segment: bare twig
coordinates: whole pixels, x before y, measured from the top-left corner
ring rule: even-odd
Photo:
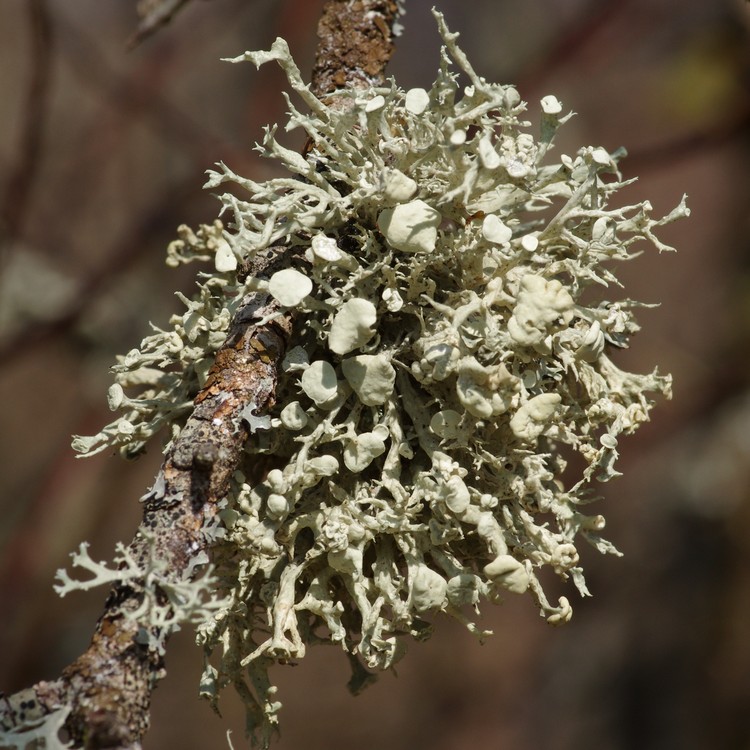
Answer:
[[[141,0],[137,6],[140,21],[135,31],[127,42],[127,48],[132,49],[172,20],[175,15],[188,4],[189,0]]]
[[[145,499],[143,521],[126,552],[138,563],[159,564],[167,581],[178,582],[189,576],[208,544],[205,528],[214,521],[218,504],[228,491],[230,477],[239,463],[246,441],[253,438],[242,417],[249,405],[257,416],[265,413],[274,403],[277,372],[293,323],[290,314],[276,315],[271,322],[262,322],[275,312],[275,302],[264,293],[248,294],[234,318],[226,342],[218,352],[205,385],[195,400],[193,413],[166,456],[154,486]],[[0,700],[0,727],[20,729],[60,709],[68,711],[64,725],[75,745],[90,748],[138,748],[149,723],[149,707],[152,690],[165,673],[160,649],[149,648],[149,642],[165,643],[169,636],[144,617],[134,616],[143,601],[143,587],[131,581],[113,586],[89,648],[55,679]],[[321,39],[312,88],[321,97],[339,87],[380,83],[392,49],[391,30],[397,11],[396,3],[383,0],[360,1],[330,0],[326,5],[318,33]],[[286,254],[278,248],[255,262],[254,275],[267,275],[287,261]]]

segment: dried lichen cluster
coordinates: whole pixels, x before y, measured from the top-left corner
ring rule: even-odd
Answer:
[[[544,97],[539,139],[519,118],[526,108],[514,87],[492,84],[477,76],[438,15],[444,47],[439,74],[431,90],[389,87],[340,93],[347,106],[329,107],[309,92],[281,39],[267,53],[247,53],[241,60],[279,62],[310,114],[290,106],[289,128],[302,127],[314,146],[304,157],[281,146],[268,129],[261,151],[282,163],[287,175],[258,184],[222,166],[208,181],[212,189],[229,182],[236,188],[222,197],[231,224],[188,231],[169,249],[172,263],[213,259],[216,273],[203,274],[198,293],[168,331],[157,331],[118,363],[109,403],[124,415],[93,438],[78,439],[76,447],[90,454],[114,445],[134,453],[165,423],[175,436],[242,296],[250,291],[296,311],[298,324],[282,366],[284,375],[273,414],[260,416],[246,410],[252,434],[246,451],[272,455],[275,466],[259,484],[238,470],[215,540],[215,561],[226,602],[198,628],[206,653],[221,652],[206,668],[201,689],[212,700],[229,683],[246,699],[251,724],[266,740],[280,704],[266,674],[270,665],[303,657],[306,644],[324,639],[338,643],[372,669],[387,669],[405,653],[404,636],[427,634],[426,614],[445,611],[481,635],[471,617],[481,601],[529,591],[550,623],[566,622],[572,611],[566,598],[550,604],[536,574],[545,565],[587,594],[575,544],[580,536],[605,553],[615,549],[600,536],[604,518],[586,513],[591,481],[612,478],[619,439],[648,418],[650,392],[669,394],[670,377],[622,372],[607,355],[608,347],[625,347],[636,328],[629,301],[588,303],[583,292],[591,286],[617,286],[610,262],[630,259],[632,244],[646,238],[662,249],[652,230],[688,213],[683,202],[664,219],[652,219],[648,202],[612,209],[609,200],[622,185],[615,155],[591,146],[553,162],[548,153],[556,130],[568,117],[555,97]],[[262,250],[282,245],[289,250],[290,265],[267,278],[237,278],[236,269]],[[562,483],[565,455],[580,454],[586,467],[578,478]],[[467,88],[458,87],[451,60],[470,78]],[[126,398],[123,387],[142,391]]]

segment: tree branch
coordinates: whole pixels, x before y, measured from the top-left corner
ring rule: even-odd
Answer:
[[[393,27],[398,11],[396,0],[329,0],[324,7],[318,27],[319,42],[312,77],[312,91],[321,97],[341,88],[383,85],[386,66],[393,52]]]
[[[127,48],[132,49],[170,22],[176,14],[188,4],[189,0],[141,0],[136,7],[140,20],[136,29],[127,42]]]
[[[207,530],[215,521],[218,504],[229,490],[229,482],[252,435],[245,415],[263,415],[273,406],[279,366],[293,325],[292,315],[279,311],[276,301],[264,292],[247,295],[232,322],[227,339],[217,354],[205,385],[195,399],[193,413],[168,452],[154,485],[144,499],[143,520],[125,554],[142,569],[161,569],[162,606],[170,606],[163,586],[191,579],[210,542]],[[64,727],[76,747],[136,749],[149,725],[149,709],[152,690],[164,675],[163,648],[173,628],[155,625],[142,610],[147,591],[146,580],[127,578],[112,588],[88,649],[55,680],[37,683],[34,687],[0,699],[0,729],[22,735],[62,711],[66,713]],[[389,0],[330,0],[325,7],[318,31],[320,42],[311,86],[319,97],[345,86],[382,84],[385,68],[392,51],[392,28],[399,8]],[[290,259],[283,248],[272,248],[250,268],[254,276],[267,277]]]
[[[163,583],[180,582],[207,547],[206,525],[214,518],[218,502],[227,494],[230,480],[250,434],[242,414],[250,404],[257,413],[264,413],[273,405],[278,366],[291,328],[291,317],[282,315],[265,324],[258,322],[279,310],[266,294],[249,294],[232,323],[225,345],[218,351],[204,388],[196,397],[194,411],[168,454],[153,486],[145,498],[143,520],[127,552],[141,567],[164,569]],[[113,586],[88,650],[64,670],[59,680],[35,686],[35,706],[26,691],[19,702],[13,695],[0,706],[0,725],[6,728],[50,713],[64,706],[72,707],[65,726],[78,747],[133,747],[147,730],[151,691],[164,674],[162,654],[148,644],[165,641],[171,633],[161,631],[144,617],[127,616],[140,609],[144,599],[144,583],[128,581]],[[266,267],[253,269],[261,277],[279,263],[280,253],[272,253],[264,260]]]

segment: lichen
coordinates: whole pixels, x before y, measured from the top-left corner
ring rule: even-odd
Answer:
[[[67,706],[57,708],[47,713],[41,707],[32,690],[26,690],[7,698],[0,696],[0,704],[7,713],[6,718],[7,725],[0,723],[0,742],[5,750],[27,750],[31,748],[45,748],[45,750],[70,750],[73,742],[61,740],[61,736],[64,732],[65,721],[71,709]]]
[[[222,163],[211,173],[208,188],[232,187],[221,197],[227,224],[188,233],[169,249],[170,263],[204,260],[215,263],[182,315],[119,361],[109,404],[124,414],[94,438],[78,440],[77,447],[91,454],[112,446],[133,454],[163,425],[177,434],[244,290],[264,288],[297,314],[298,323],[284,363],[277,403],[263,440],[249,439],[247,465],[238,471],[221,516],[227,532],[214,548],[214,562],[229,603],[200,625],[198,638],[207,656],[201,692],[214,703],[223,687],[233,684],[247,704],[249,733],[266,744],[280,705],[267,668],[302,658],[308,644],[331,640],[372,670],[390,669],[404,654],[408,637],[425,638],[435,613],[456,617],[481,638],[488,634],[475,623],[481,603],[528,592],[550,624],[568,621],[573,610],[566,596],[550,603],[538,576],[544,566],[588,595],[576,548],[582,539],[603,552],[617,552],[601,535],[605,519],[587,513],[593,482],[614,478],[618,439],[648,419],[653,394],[670,395],[670,376],[628,374],[611,359],[637,329],[631,300],[589,302],[588,288],[618,289],[613,262],[631,259],[640,240],[668,250],[653,234],[657,228],[689,213],[683,200],[667,217],[653,219],[649,202],[613,208],[611,199],[624,184],[617,166],[623,153],[590,146],[552,160],[554,133],[570,116],[554,96],[543,97],[539,138],[521,118],[527,107],[514,87],[489,83],[476,74],[437,13],[443,47],[438,77],[430,90],[389,87],[338,92],[336,108],[317,99],[304,83],[282,39],[267,52],[247,53],[234,61],[278,62],[309,114],[289,102],[287,130],[302,128],[313,146],[304,157],[282,146],[269,128],[259,150],[282,164],[286,175],[260,183],[238,175]],[[303,255],[303,262],[266,280],[234,278],[233,267],[280,243]],[[252,453],[272,454],[274,467],[262,481],[253,481]],[[577,476],[563,471],[574,453],[586,467]],[[458,86],[454,63],[469,79],[468,87]]]
[[[138,593],[140,604],[135,608],[123,608],[121,614],[126,618],[140,623],[148,622],[149,628],[141,628],[138,636],[139,642],[162,655],[166,637],[185,624],[200,625],[213,618],[227,603],[216,595],[217,581],[210,566],[199,577],[193,574],[209,562],[205,552],[193,559],[182,580],[176,580],[154,554],[147,555],[143,563],[139,563],[122,543],[117,543],[115,556],[112,566],[92,560],[88,552],[88,542],[79,544],[79,551],[71,554],[74,567],[89,574],[87,579],[72,578],[66,569],[59,569],[56,574],[57,582],[53,587],[61,598],[74,591],[83,591],[94,587],[125,582]]]

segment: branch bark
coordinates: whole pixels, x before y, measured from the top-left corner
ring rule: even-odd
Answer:
[[[217,354],[205,385],[195,400],[193,414],[167,454],[156,481],[144,502],[143,520],[127,551],[138,563],[164,565],[166,581],[183,581],[208,545],[205,529],[214,519],[219,501],[228,493],[230,479],[238,464],[246,441],[253,438],[242,417],[249,406],[255,415],[263,415],[273,406],[279,366],[295,322],[289,314],[281,314],[265,324],[260,321],[278,311],[275,301],[264,293],[248,294],[231,324],[227,340]],[[69,711],[63,725],[75,747],[137,749],[148,727],[151,693],[165,673],[160,650],[147,647],[150,640],[165,643],[171,633],[161,632],[145,618],[127,617],[138,611],[144,596],[144,586],[132,581],[113,586],[88,649],[54,681],[44,681],[8,697],[0,697],[0,729],[17,732],[36,725],[47,716],[62,709]],[[311,89],[321,98],[341,87],[378,85],[384,81],[384,71],[393,49],[393,26],[399,8],[390,0],[328,0],[317,31],[320,38]],[[269,275],[289,260],[283,248],[275,248],[254,263],[253,275]]]
[[[321,97],[341,88],[383,85],[386,67],[394,50],[393,29],[398,10],[396,0],[329,0],[324,7],[318,27],[319,42],[312,77],[312,91]]]
[[[192,563],[207,549],[204,527],[214,518],[218,502],[225,496],[249,433],[241,414],[250,405],[261,415],[273,406],[278,364],[283,356],[293,321],[285,314],[264,325],[258,322],[279,310],[268,294],[248,294],[231,325],[227,340],[216,356],[204,387],[195,399],[194,411],[166,457],[153,488],[145,499],[142,523],[128,549],[129,555],[143,567],[164,566],[166,582],[181,582]],[[135,748],[147,729],[151,692],[165,673],[161,654],[148,646],[148,641],[164,641],[169,637],[146,619],[127,617],[142,606],[144,592],[143,586],[128,582],[113,586],[89,648],[53,682],[40,683],[33,689],[35,697],[28,693],[3,699],[5,705],[0,704],[0,725],[7,728],[42,717],[63,706],[71,708],[65,726],[76,746],[91,748]],[[264,267],[252,269],[258,276],[271,273],[281,260],[278,251],[263,259]]]

